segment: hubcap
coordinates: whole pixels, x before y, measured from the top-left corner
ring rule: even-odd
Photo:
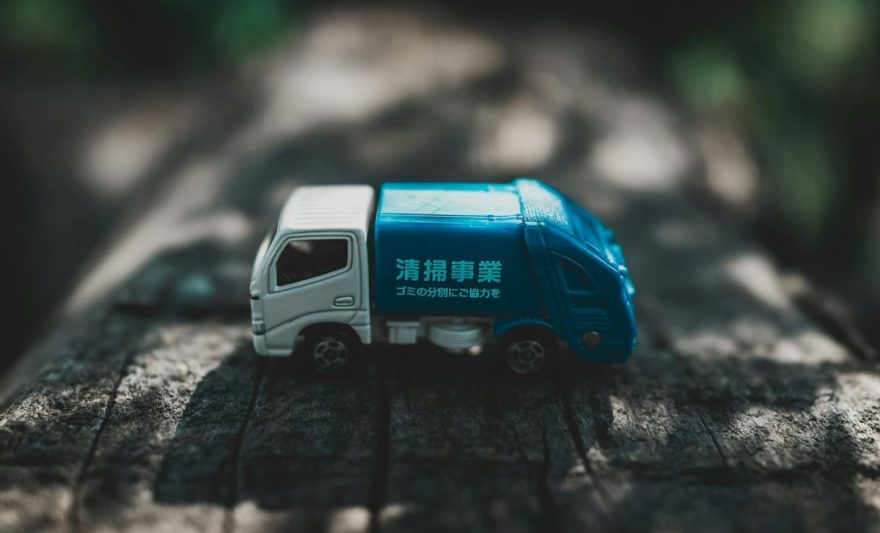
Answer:
[[[334,338],[325,338],[315,344],[312,355],[316,369],[320,372],[331,372],[339,369],[344,366],[348,359],[348,347],[341,341]]]
[[[521,340],[513,343],[508,347],[507,354],[507,361],[510,368],[517,374],[529,374],[534,373],[541,369],[546,361],[546,351],[543,345],[537,341],[531,340]]]

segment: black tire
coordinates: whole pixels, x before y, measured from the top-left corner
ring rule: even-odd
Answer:
[[[545,369],[556,356],[558,350],[556,337],[551,332],[538,328],[526,328],[513,332],[505,337],[502,343],[501,355],[508,369],[514,374],[522,376],[538,374]]]
[[[306,335],[306,342],[304,354],[313,369],[320,374],[332,374],[340,372],[350,367],[355,356],[359,345],[355,337],[349,332],[340,328],[328,328],[314,331]]]

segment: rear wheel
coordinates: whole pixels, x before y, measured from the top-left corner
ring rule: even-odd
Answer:
[[[503,355],[508,368],[517,375],[529,375],[536,374],[542,371],[554,356],[556,351],[556,339],[551,333],[537,329],[530,329],[512,333],[505,341],[503,345]]]
[[[309,340],[307,346],[306,355],[317,372],[324,374],[336,373],[349,366],[356,350],[356,344],[351,335],[342,330],[329,329],[318,331],[308,336]]]

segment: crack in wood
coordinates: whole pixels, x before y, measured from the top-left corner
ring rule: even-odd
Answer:
[[[705,419],[704,415],[698,411],[695,411],[699,421],[706,432],[709,436],[720,459],[722,467],[725,471],[730,471],[730,469],[727,458],[717,438]],[[688,376],[689,380],[690,376]]]
[[[690,369],[684,364],[685,358],[673,345],[669,335],[663,326],[662,319],[656,314],[654,306],[648,305],[640,308],[640,315],[642,315],[642,326],[648,334],[654,349],[671,354],[675,360],[681,362],[684,369],[683,377],[692,390],[700,391]],[[704,430],[711,440],[715,451],[721,464],[719,468],[730,476],[732,472],[727,458],[715,434],[709,425],[703,413],[694,408],[692,409]]]
[[[226,497],[222,529],[223,533],[232,533],[235,529],[235,508],[238,501],[241,457],[244,439],[252,418],[262,385],[265,373],[266,361],[261,358],[258,363],[256,378],[252,390],[246,410],[238,431],[232,443],[230,457],[230,465],[228,473],[229,479],[229,485]]]
[[[766,483],[788,483],[795,484],[810,480],[821,472],[829,466],[825,462],[807,462],[784,468],[770,469],[751,468],[744,465],[740,468],[726,467],[722,465],[686,467],[670,470],[664,465],[634,461],[616,461],[613,466],[630,474],[635,479],[654,482],[680,482],[686,484],[729,487],[758,485]],[[869,465],[854,465],[847,473],[857,475],[867,480],[880,480],[880,468]],[[842,478],[837,482],[848,485],[850,479]],[[826,481],[835,482],[834,476],[822,477]]]
[[[130,347],[119,369],[117,378],[109,394],[108,399],[105,405],[104,412],[72,488],[72,497],[71,506],[68,517],[68,530],[74,532],[83,531],[81,512],[82,502],[82,489],[88,477],[89,469],[94,461],[101,438],[115,406],[117,397],[123,381],[127,374],[127,370],[131,364],[137,352],[137,347]]]
[[[555,533],[562,531],[558,509],[550,487],[550,470],[552,462],[547,433],[545,425],[539,421],[535,423],[541,429],[542,456],[541,461],[536,465],[529,458],[516,424],[511,424],[510,429],[517,452],[528,476],[534,478],[535,488],[535,493],[544,524],[544,531]]]
[[[587,450],[578,426],[572,402],[570,386],[567,382],[562,382],[560,400],[565,425],[569,436],[579,457],[584,466],[585,473],[596,489],[604,516],[611,507],[610,503],[611,501],[610,495],[603,482],[595,471],[588,455]],[[591,413],[595,420],[596,413]]]
[[[370,533],[377,533],[381,531],[381,512],[385,502],[390,475],[391,436],[391,395],[387,389],[387,385],[381,371],[378,375],[378,400],[376,421],[377,427],[376,464],[368,495],[368,508],[370,513],[369,528]]]
[[[538,466],[536,474],[537,495],[545,525],[545,531],[552,533],[556,533],[562,531],[557,506],[550,488],[549,478],[551,465],[551,459],[548,439],[546,427],[541,423],[541,436],[543,457]]]

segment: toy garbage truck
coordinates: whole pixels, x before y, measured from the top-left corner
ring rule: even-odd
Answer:
[[[387,183],[380,188],[376,205],[374,188],[363,185],[302,186],[294,190],[284,205],[277,224],[258,249],[250,287],[254,347],[261,356],[288,356],[299,348],[321,373],[345,367],[359,346],[372,343],[413,344],[422,339],[448,350],[480,353],[491,340],[514,373],[527,374],[539,371],[563,340],[582,360],[624,363],[635,348],[636,325],[632,301],[635,293],[621,250],[612,233],[592,214],[549,186],[533,179],[518,179],[508,184],[440,183]]]

